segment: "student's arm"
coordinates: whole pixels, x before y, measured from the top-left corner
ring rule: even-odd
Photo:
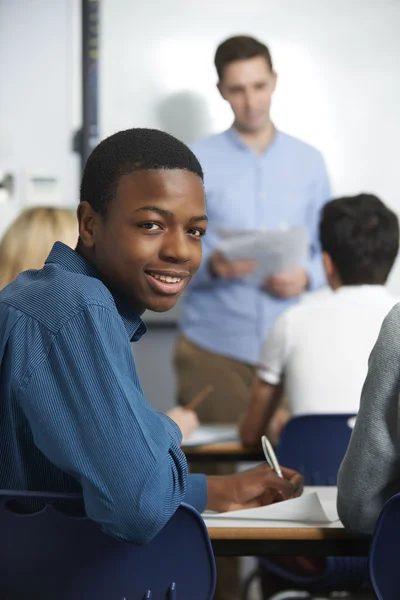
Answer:
[[[182,440],[186,440],[200,425],[198,417],[196,412],[186,407],[176,406],[168,411],[166,414],[170,418],[176,423],[181,431],[182,435]]]
[[[371,534],[384,504],[391,496],[400,491],[399,413],[398,409],[400,386],[400,304],[398,304],[385,319],[376,344],[370,356],[368,373],[362,392],[360,408],[349,446],[338,475],[338,510],[340,518],[347,529],[357,534]]]
[[[91,306],[72,318],[54,335],[47,357],[26,374],[19,401],[32,430],[35,444],[52,463],[78,480],[81,485],[87,514],[109,534],[140,544],[150,541],[174,513],[184,499],[201,510],[205,507],[207,496],[207,484],[204,476],[191,476],[187,485],[187,467],[185,458],[179,447],[181,440],[180,430],[171,419],[154,411],[144,398],[135,367],[127,333],[118,314],[100,306]]]
[[[312,193],[312,198],[309,209],[307,222],[310,239],[310,255],[306,269],[309,281],[308,288],[311,292],[325,284],[325,276],[322,261],[320,244],[319,239],[319,223],[321,210],[326,202],[330,200],[331,193],[328,175],[322,155],[318,153],[318,158],[316,162]]]
[[[242,442],[246,445],[253,445],[259,442],[262,435],[266,433],[267,428],[279,404],[282,393],[282,386],[271,385],[267,382],[262,380],[257,377],[254,382],[250,400],[247,412],[240,425],[240,435]]]
[[[282,377],[286,366],[289,346],[288,333],[288,314],[284,313],[275,322],[267,338],[262,351],[258,368],[249,403],[248,409],[240,425],[240,434],[242,441],[246,444],[253,444],[260,441],[260,436],[265,433],[269,423],[279,403],[282,393]]]

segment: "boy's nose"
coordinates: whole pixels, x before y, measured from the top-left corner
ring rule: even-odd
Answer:
[[[183,264],[189,262],[191,258],[191,252],[189,242],[185,233],[183,231],[182,234],[174,232],[164,238],[164,242],[161,251],[162,258],[171,262]]]

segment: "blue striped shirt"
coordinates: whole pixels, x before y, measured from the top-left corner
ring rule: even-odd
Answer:
[[[172,420],[152,409],[145,399],[134,363],[130,342],[139,340],[146,328],[141,320],[130,308],[124,299],[107,288],[90,265],[76,252],[58,242],[54,246],[43,269],[26,271],[0,292],[0,487],[7,489],[64,492],[82,491],[87,514],[109,534],[140,544],[148,542],[162,528],[183,500],[203,511],[206,503],[206,478],[202,475],[187,475],[187,462],[180,448],[181,432]]]

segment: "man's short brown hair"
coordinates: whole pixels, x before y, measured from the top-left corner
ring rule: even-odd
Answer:
[[[272,58],[269,50],[266,45],[254,38],[242,35],[229,38],[220,44],[216,51],[214,62],[220,82],[222,80],[224,67],[235,61],[254,58],[260,56],[264,57],[271,71],[273,71]]]

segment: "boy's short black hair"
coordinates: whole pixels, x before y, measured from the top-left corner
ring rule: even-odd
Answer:
[[[356,196],[339,198],[326,204],[322,211],[320,223],[320,238],[322,250],[329,254],[338,271],[341,280],[344,285],[377,284],[385,284],[398,252],[399,246],[399,224],[397,216],[383,204],[381,200],[372,194],[363,193]]]
[[[116,133],[105,139],[93,150],[86,163],[81,184],[80,195],[80,201],[87,201],[96,212],[106,215],[108,206],[115,195],[118,184],[122,176],[141,170],[187,170],[196,174],[203,180],[203,172],[199,162],[191,150],[182,142],[167,133],[155,129],[141,128],[133,128]]]

